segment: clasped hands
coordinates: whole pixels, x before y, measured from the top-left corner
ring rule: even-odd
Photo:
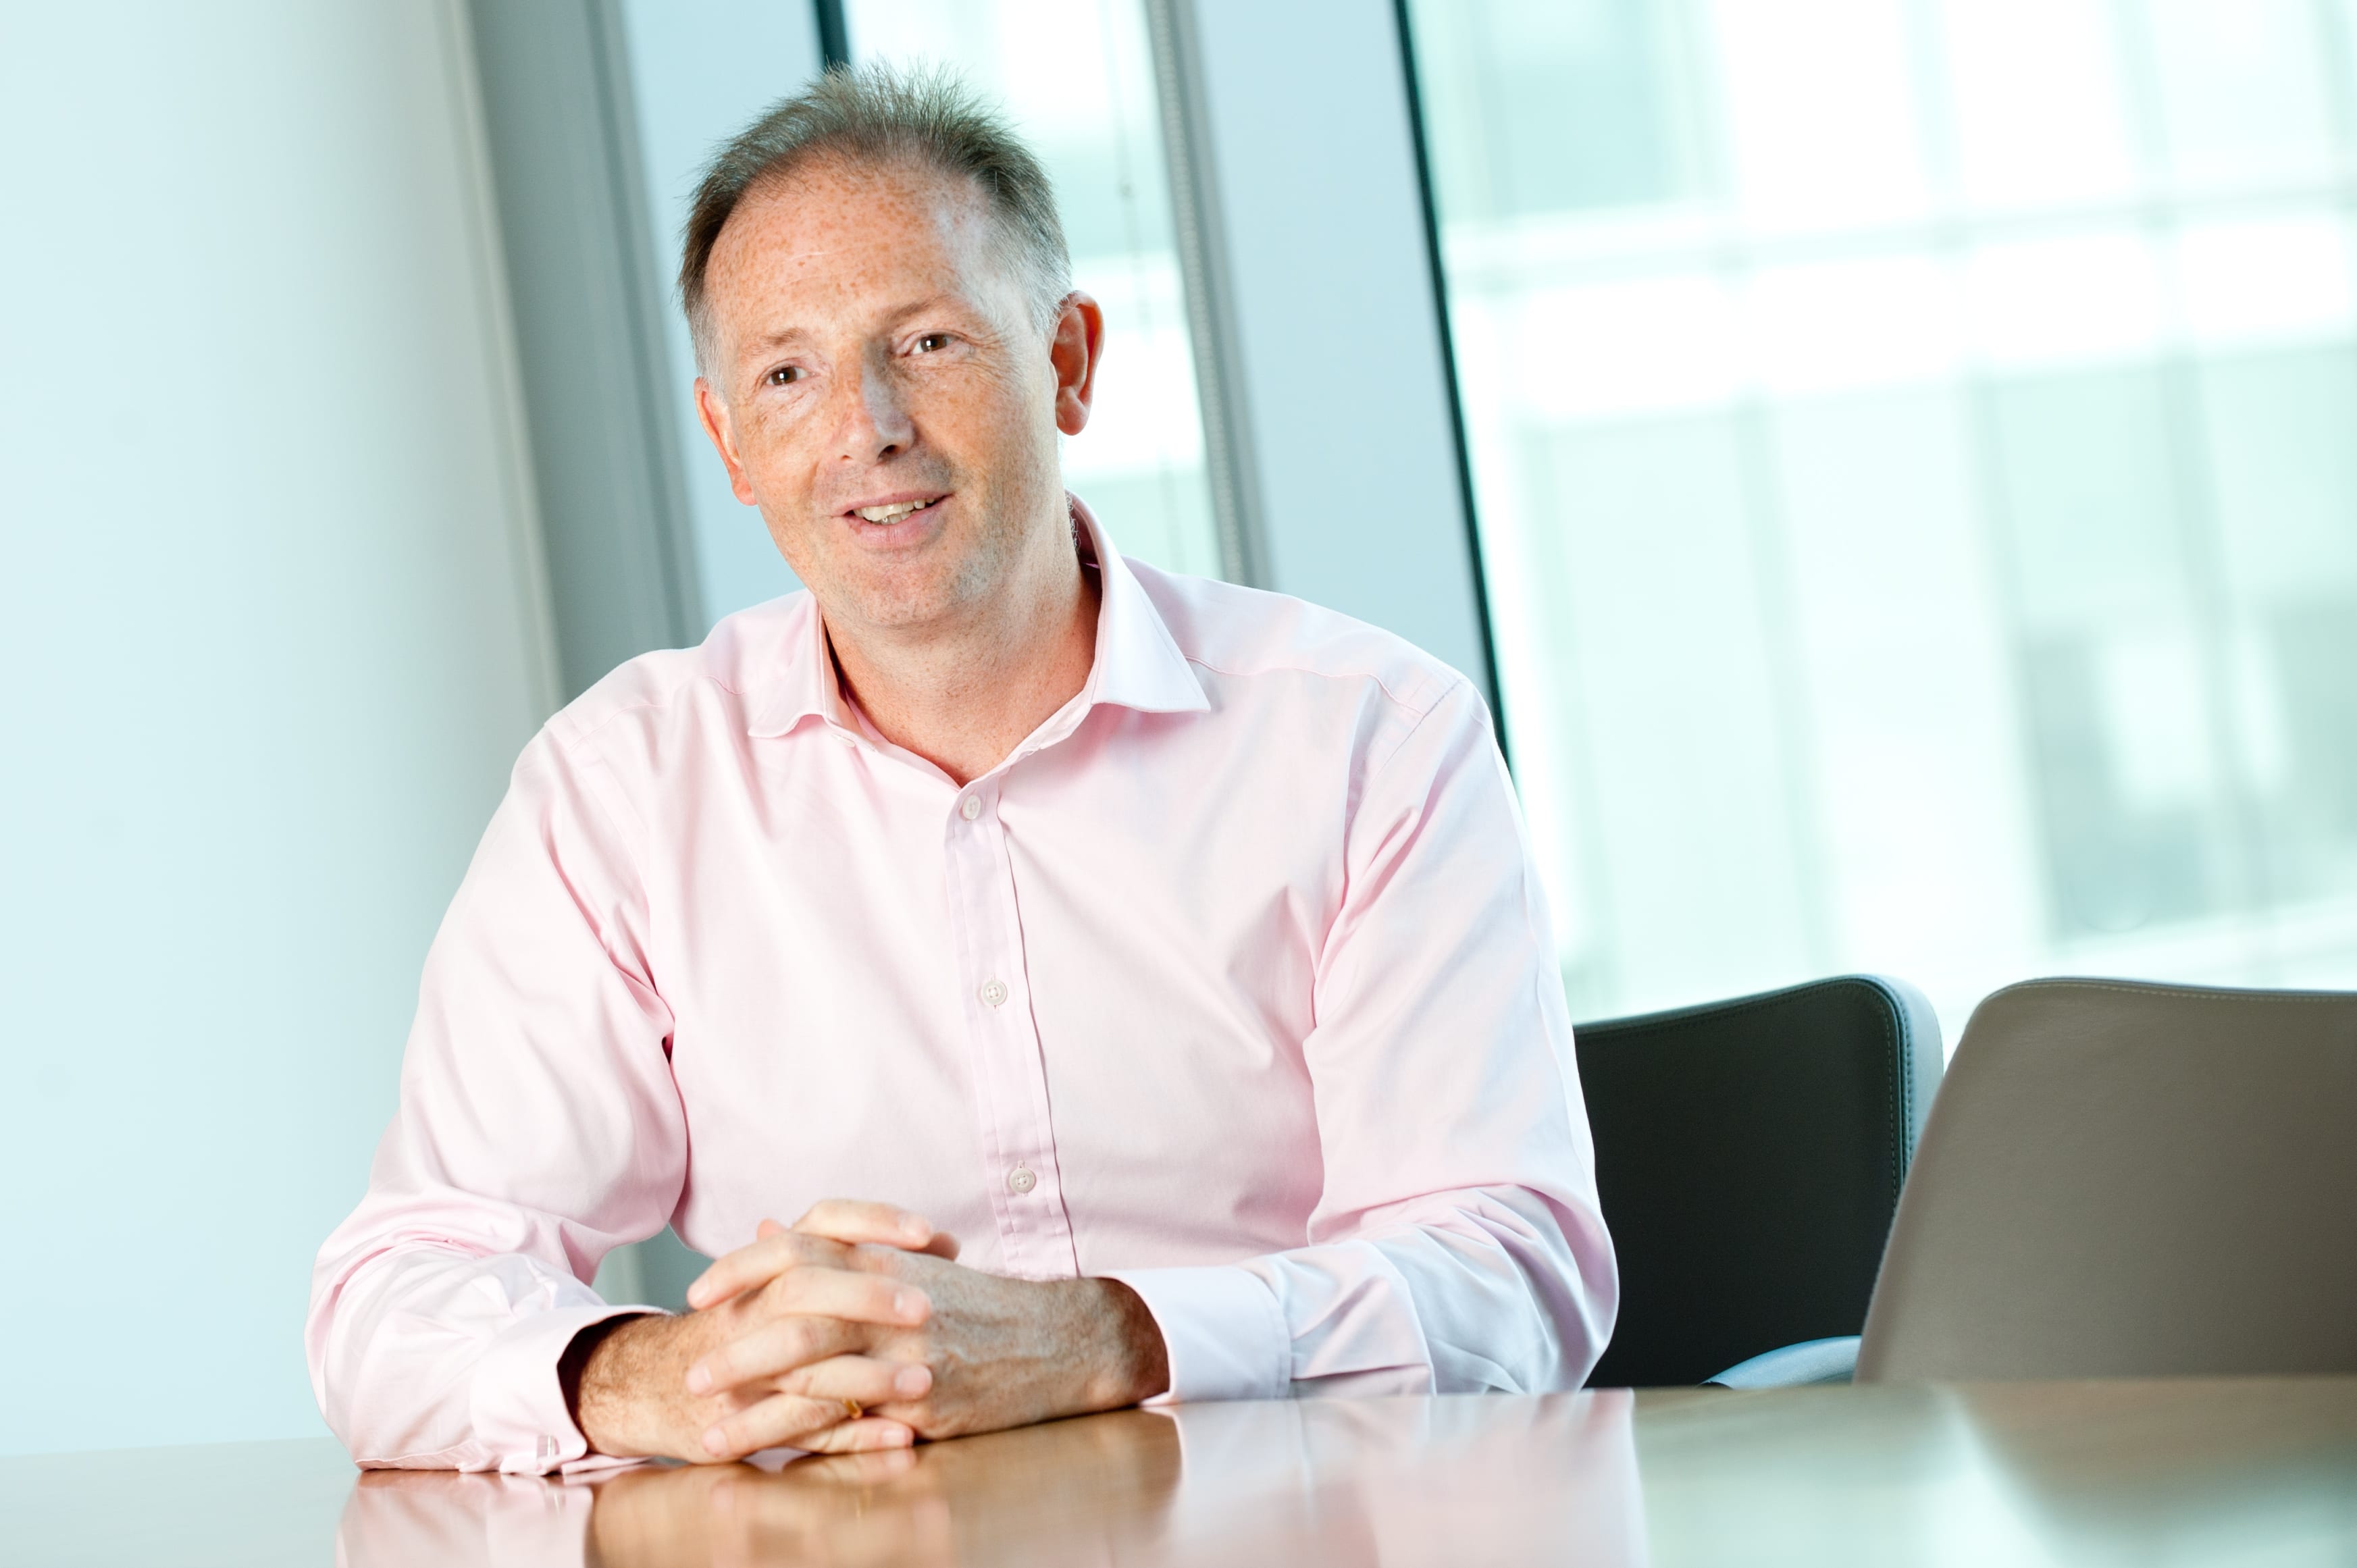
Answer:
[[[592,1449],[607,1455],[723,1462],[778,1445],[835,1453],[894,1447],[1134,1403],[1168,1387],[1168,1364],[1160,1333],[1135,1292],[1110,1279],[1026,1281],[988,1274],[956,1263],[957,1242],[918,1216],[887,1204],[831,1200],[818,1204],[791,1228],[764,1219],[753,1242],[719,1259],[690,1287],[688,1315],[629,1319],[597,1341],[579,1374],[576,1414]]]

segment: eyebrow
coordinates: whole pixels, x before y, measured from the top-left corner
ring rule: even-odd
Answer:
[[[939,292],[933,295],[892,308],[882,317],[882,326],[888,330],[904,324],[910,318],[944,305],[951,305],[968,314],[981,314],[972,302],[953,293]],[[753,339],[748,347],[756,356],[764,356],[809,339],[813,334],[807,328],[791,326]]]

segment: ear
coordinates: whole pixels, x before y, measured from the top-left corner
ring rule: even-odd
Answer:
[[[1092,296],[1077,291],[1065,297],[1049,348],[1056,389],[1055,413],[1058,429],[1067,435],[1079,435],[1085,426],[1092,403],[1095,377],[1103,349],[1103,320],[1101,307]]]
[[[735,497],[744,505],[758,505],[758,499],[735,449],[733,430],[728,406],[702,376],[694,382],[697,410],[703,428],[725,465]]]

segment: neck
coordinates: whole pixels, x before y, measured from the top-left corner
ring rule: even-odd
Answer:
[[[1096,574],[1082,569],[1066,532],[1058,530],[1059,547],[1032,552],[1012,582],[973,614],[949,625],[913,628],[878,628],[822,611],[845,689],[886,739],[934,763],[961,786],[990,769],[1083,688],[1092,665],[1100,589]]]

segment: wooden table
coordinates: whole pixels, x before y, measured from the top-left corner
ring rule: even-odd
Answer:
[[[1809,1389],[1760,1393],[1695,1391],[1256,1403],[1116,1413],[882,1455],[802,1461],[779,1469],[643,1467],[587,1484],[422,1472],[355,1475],[331,1442],[265,1444],[0,1460],[0,1563],[103,1563],[533,1564],[538,1568],[728,1563],[1654,1564],[2357,1564],[2357,1379]]]

